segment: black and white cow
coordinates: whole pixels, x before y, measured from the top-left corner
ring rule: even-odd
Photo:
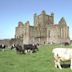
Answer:
[[[16,46],[15,44],[13,48],[15,48],[17,53],[23,53],[24,55],[24,49],[21,45],[17,44]]]
[[[11,50],[15,48],[15,44],[13,44],[10,48]]]
[[[30,50],[33,54],[34,53],[39,50],[37,46],[38,45],[32,44],[25,44],[23,45],[24,49],[24,52],[30,52]]]
[[[0,46],[0,50],[3,50],[4,51],[6,47],[6,45],[2,44]]]

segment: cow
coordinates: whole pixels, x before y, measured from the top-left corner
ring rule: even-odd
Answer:
[[[54,59],[55,66],[56,68],[59,67],[59,69],[62,69],[60,62],[61,64],[61,61],[69,61],[70,59],[71,62],[70,67],[72,71],[72,49],[70,48],[54,48],[52,51]]]
[[[15,44],[13,48],[15,48],[17,52],[18,53],[25,54],[24,51],[24,49],[21,45],[17,44],[16,46]]]
[[[71,45],[67,42],[65,42],[64,45],[66,46]]]
[[[15,44],[13,44],[10,48],[11,50],[15,48]]]
[[[2,44],[0,46],[0,50],[3,50],[4,51],[6,47],[6,45]]]
[[[29,52],[32,51],[30,52],[34,53],[39,50],[37,46],[38,45],[32,44],[25,44],[23,45],[24,49],[24,54],[25,52]]]

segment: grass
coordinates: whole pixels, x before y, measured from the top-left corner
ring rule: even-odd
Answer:
[[[10,50],[8,49],[4,51],[6,52],[0,51],[0,72],[71,72],[70,68],[63,68],[62,70],[58,69],[55,68],[54,65],[52,51],[53,48],[58,47],[63,47],[65,46],[57,45],[42,45],[41,47],[40,45],[39,51],[37,53],[33,53],[24,55],[25,54],[20,55],[22,54],[18,54],[14,51],[16,50]],[[70,47],[72,46],[68,46],[66,47]]]

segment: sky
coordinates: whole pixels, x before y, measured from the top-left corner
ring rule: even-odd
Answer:
[[[69,35],[71,40],[72,38],[72,0],[0,0],[0,39],[10,39],[15,37],[15,27],[18,26],[18,22],[21,21],[24,23],[27,21],[29,21],[31,26],[32,24],[33,26],[33,14],[36,13],[37,13],[38,16],[40,14],[42,10],[45,10],[46,14],[50,15],[52,11],[54,14],[54,23],[57,24],[58,24],[58,23],[62,17],[64,17],[66,21],[67,25],[68,27],[69,25]]]

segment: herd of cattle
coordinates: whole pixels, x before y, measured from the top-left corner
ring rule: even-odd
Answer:
[[[14,49],[15,49],[17,53],[25,54],[29,52],[35,53],[36,52],[39,50],[38,47],[38,45],[34,44],[25,44],[22,46],[18,44],[17,45],[13,44],[10,48],[11,50]],[[0,50],[3,50],[4,51],[6,47],[6,45],[2,44],[0,46]]]
[[[35,52],[39,50],[37,45],[33,44],[26,44],[22,46],[18,44],[17,45],[13,45],[11,48],[11,51],[14,47],[15,48],[17,52],[25,54],[29,52],[35,53]]]
[[[72,49],[70,48],[53,48],[52,52],[53,54],[54,61],[56,69],[58,66],[60,70],[61,69],[62,69],[60,62],[61,64],[61,61],[66,61],[70,60],[71,61],[70,64],[71,62],[70,67],[72,71]],[[17,53],[25,54],[29,52],[29,53],[32,52],[30,53],[34,53],[38,51],[39,51],[38,46],[40,45],[36,44],[25,44],[22,46],[18,44],[17,45],[13,44],[10,48],[11,50],[14,49],[15,49]],[[3,50],[3,52],[6,47],[6,45],[1,44],[0,46],[0,50]],[[70,44],[67,43],[64,44],[65,46]]]

